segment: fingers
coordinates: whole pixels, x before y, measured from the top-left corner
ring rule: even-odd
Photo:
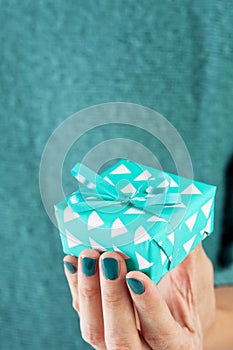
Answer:
[[[100,287],[99,280],[98,262],[100,254],[94,250],[86,250],[81,253],[79,257],[78,268],[78,293],[79,297],[80,319],[80,326],[81,332],[83,339],[91,345],[96,349],[101,350],[105,350],[104,331],[103,318]]]
[[[94,250],[85,250],[80,255],[78,259],[72,256],[66,256],[64,259],[65,272],[69,285],[73,300],[73,306],[80,315],[80,326],[83,339],[90,344],[97,350],[102,350],[120,348],[147,350],[150,348],[143,338],[138,332],[137,326],[138,314],[130,296],[126,283],[125,278],[127,271],[125,261],[119,254],[113,252],[103,253],[100,260],[100,253]]]
[[[128,291],[125,280],[125,276],[127,272],[125,261],[119,254],[112,252],[107,252],[102,254],[99,262],[100,278],[103,313],[104,318],[105,336],[105,342],[108,349],[141,349],[141,343],[136,324],[134,312],[133,304]]]
[[[77,278],[77,273],[78,259],[75,257],[70,255],[66,255],[63,260],[64,264],[64,270],[66,277],[68,281],[69,286],[72,297],[72,305],[74,309],[78,312],[79,312],[78,297]]]
[[[157,287],[150,279],[150,278],[141,272],[131,271],[126,276],[126,278],[129,290],[137,310],[140,320],[142,334],[149,345],[154,349],[159,349],[168,344],[170,340],[170,338],[174,345],[174,337],[179,336],[180,330],[178,324],[174,320],[167,305],[161,296]]]

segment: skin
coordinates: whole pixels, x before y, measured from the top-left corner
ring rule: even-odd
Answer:
[[[172,270],[156,285],[144,273],[137,271],[127,272],[125,261],[119,253],[113,252],[107,252],[100,254],[95,250],[84,250],[78,258],[67,256],[63,260],[76,266],[77,273],[71,274],[65,266],[64,268],[72,296],[73,307],[77,312],[80,318],[81,333],[84,340],[97,350],[173,350],[220,350],[228,350],[233,349],[233,340],[231,328],[233,321],[233,288],[222,288],[215,290],[213,280],[213,268],[200,243],[179,266]],[[119,268],[119,277],[113,281],[105,278],[100,260],[105,257],[111,257],[118,260]],[[97,268],[94,276],[85,276],[82,271],[81,264],[82,257],[97,258]],[[126,277],[137,278],[143,283],[145,290],[142,294],[138,295],[131,290],[126,282]]]

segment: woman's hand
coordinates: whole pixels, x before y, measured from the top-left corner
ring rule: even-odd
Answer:
[[[100,255],[96,250],[84,250],[77,259],[71,256],[65,256],[65,271],[73,298],[73,307],[79,314],[82,337],[97,350],[122,350],[127,349],[138,350],[161,349],[184,350],[192,349],[199,350],[203,349],[203,333],[213,324],[215,316],[215,304],[213,282],[213,269],[200,244],[181,264],[166,275],[157,286],[143,272],[133,271],[127,273],[125,261],[120,254],[113,252],[107,252]]]
[[[183,262],[174,269],[173,269],[158,283],[158,289],[166,302],[174,318],[183,326],[191,328],[196,325],[192,325],[192,320],[191,316],[193,313],[197,313],[196,317],[192,316],[196,324],[197,317],[200,319],[202,331],[205,334],[214,325],[216,309],[215,301],[214,278],[214,273],[213,266],[202,247],[200,243],[186,258]],[[186,320],[186,324],[184,324],[184,315]]]

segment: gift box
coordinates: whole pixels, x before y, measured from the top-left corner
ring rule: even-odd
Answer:
[[[80,187],[63,201],[55,205],[55,213],[60,233],[64,253],[77,256],[85,249],[96,249],[101,253],[105,251],[115,251],[121,254],[125,259],[128,271],[133,270],[139,270],[145,273],[156,283],[170,270],[179,264],[199,243],[213,232],[214,218],[214,201],[217,187],[189,179],[125,159],[121,160],[102,173],[98,174],[81,163],[77,163],[71,171],[72,175],[78,180]]]

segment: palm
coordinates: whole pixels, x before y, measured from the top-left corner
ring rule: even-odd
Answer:
[[[215,299],[213,277],[213,268],[211,263],[200,244],[184,261],[162,278],[158,285],[161,294],[165,300],[175,320],[183,327],[188,327],[192,319],[200,318],[200,319],[203,330],[208,329],[213,322],[215,310]]]
[[[201,243],[185,260],[163,277],[161,281],[158,284],[158,288],[162,297],[166,302],[172,315],[183,335],[189,337],[189,334],[201,334],[207,330],[213,323],[215,316],[215,298],[213,280],[213,268],[203,249]],[[138,327],[142,335],[143,335],[138,316],[136,311],[136,316]],[[145,345],[144,345],[147,350],[146,343]]]

